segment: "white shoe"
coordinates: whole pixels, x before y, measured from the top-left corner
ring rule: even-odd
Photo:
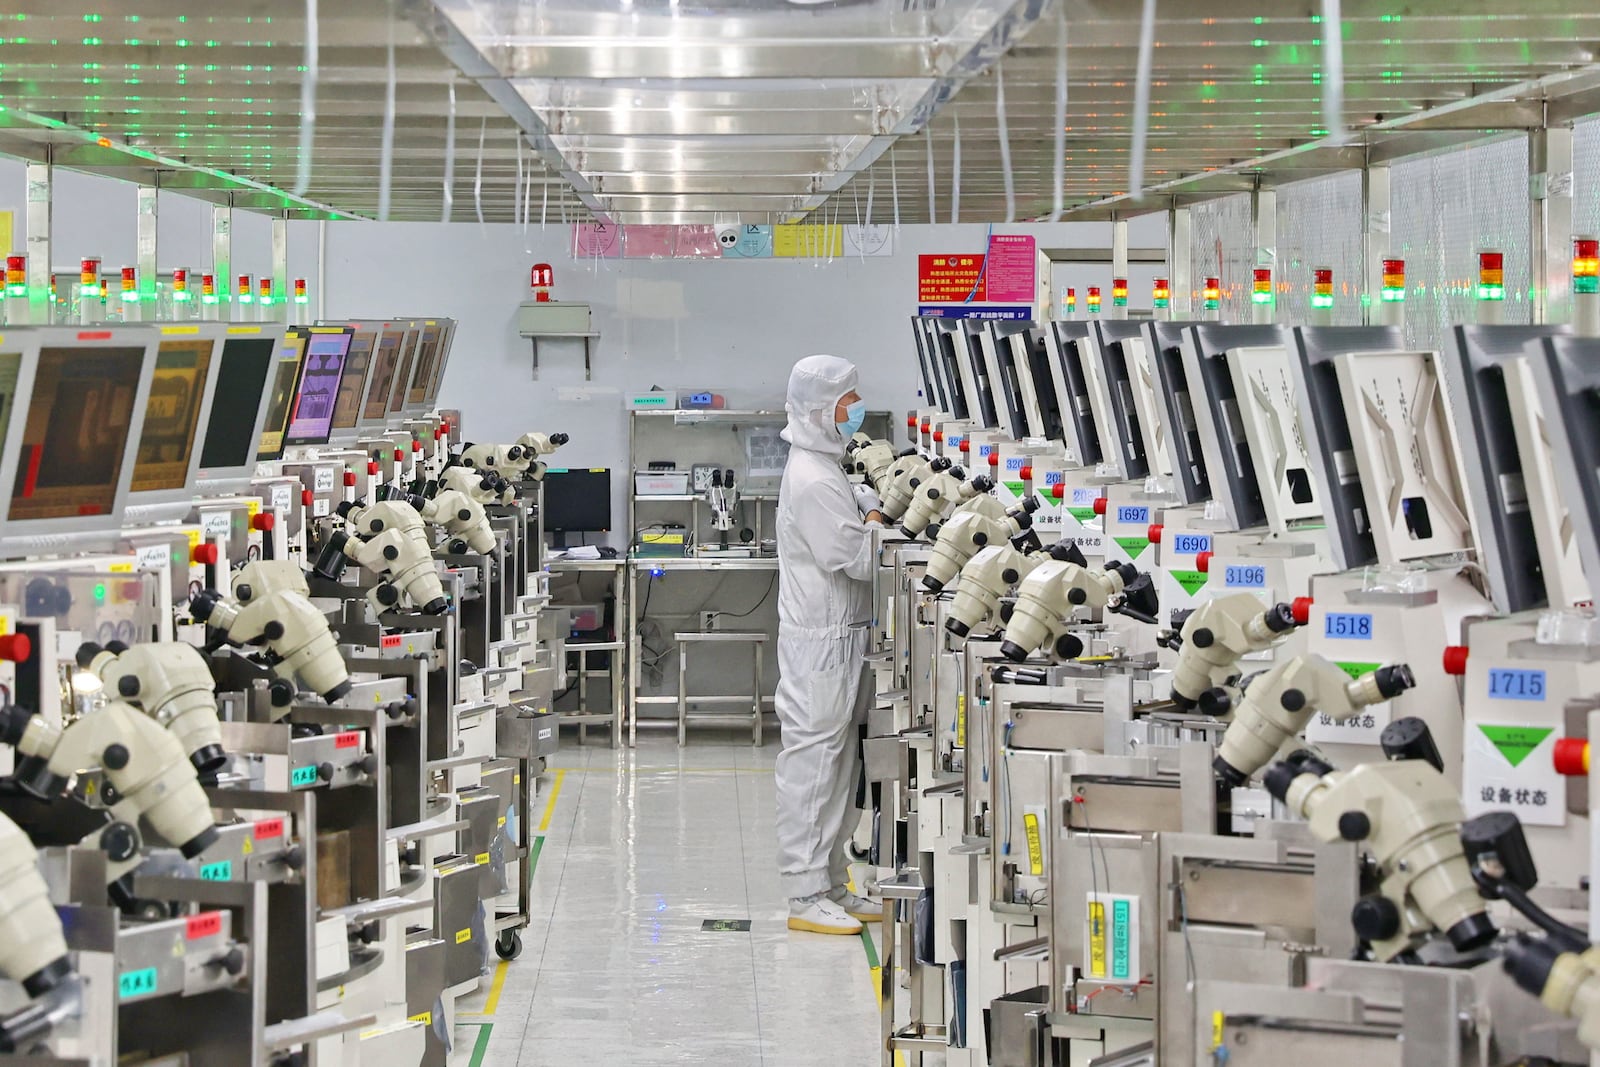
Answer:
[[[862,924],[824,894],[808,898],[794,898],[790,902],[789,930],[834,935],[855,935],[861,933]]]
[[[862,923],[882,922],[883,909],[881,904],[850,892],[848,887],[837,887],[828,894],[828,898],[849,915]]]

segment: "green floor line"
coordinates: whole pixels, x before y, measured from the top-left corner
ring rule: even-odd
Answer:
[[[541,835],[533,838],[530,848],[530,869],[529,876],[530,880],[536,872],[538,863],[545,838]]]
[[[479,1032],[469,1062],[469,1067],[480,1067],[486,1054],[493,1024],[486,1022],[482,1023],[461,1023],[457,1025],[479,1025]]]
[[[868,924],[863,924],[860,934],[871,970],[879,968],[880,963],[875,944]],[[887,922],[887,913],[885,920]]]

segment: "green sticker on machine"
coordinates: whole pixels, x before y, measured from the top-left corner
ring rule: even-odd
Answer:
[[[1334,665],[1346,673],[1353,679],[1358,679],[1377,670],[1382,664],[1374,662],[1361,662],[1335,661]]]
[[[1516,767],[1555,730],[1551,727],[1503,726],[1478,724],[1478,728],[1496,748],[1512,767]]]
[[[1089,522],[1096,517],[1093,507],[1069,507],[1065,510],[1080,522]]]
[[[294,768],[291,774],[291,787],[299,787],[317,784],[319,777],[317,767],[313,764]]]
[[[1136,559],[1151,543],[1147,537],[1128,537],[1120,536],[1113,539],[1131,559]]]
[[[200,865],[199,875],[202,880],[219,881],[232,881],[232,861],[219,861]]]
[[[119,999],[128,999],[151,994],[156,991],[158,983],[158,970],[152,967],[123,973],[119,977]]]
[[[1207,584],[1208,574],[1195,570],[1173,570],[1168,573],[1191,596]]]
[[[1025,491],[1025,483],[1021,481],[1008,481],[1003,483],[1013,496],[1020,497],[1024,495]]]

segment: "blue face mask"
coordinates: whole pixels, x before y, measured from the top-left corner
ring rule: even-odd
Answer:
[[[836,424],[840,433],[841,437],[848,439],[859,430],[863,423],[866,411],[865,401],[859,400],[846,406],[847,416],[845,420]]]

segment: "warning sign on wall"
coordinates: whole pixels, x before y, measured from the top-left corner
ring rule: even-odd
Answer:
[[[920,255],[918,259],[918,302],[923,304],[944,303],[982,302],[987,299],[983,277],[984,256],[980,254]]]

